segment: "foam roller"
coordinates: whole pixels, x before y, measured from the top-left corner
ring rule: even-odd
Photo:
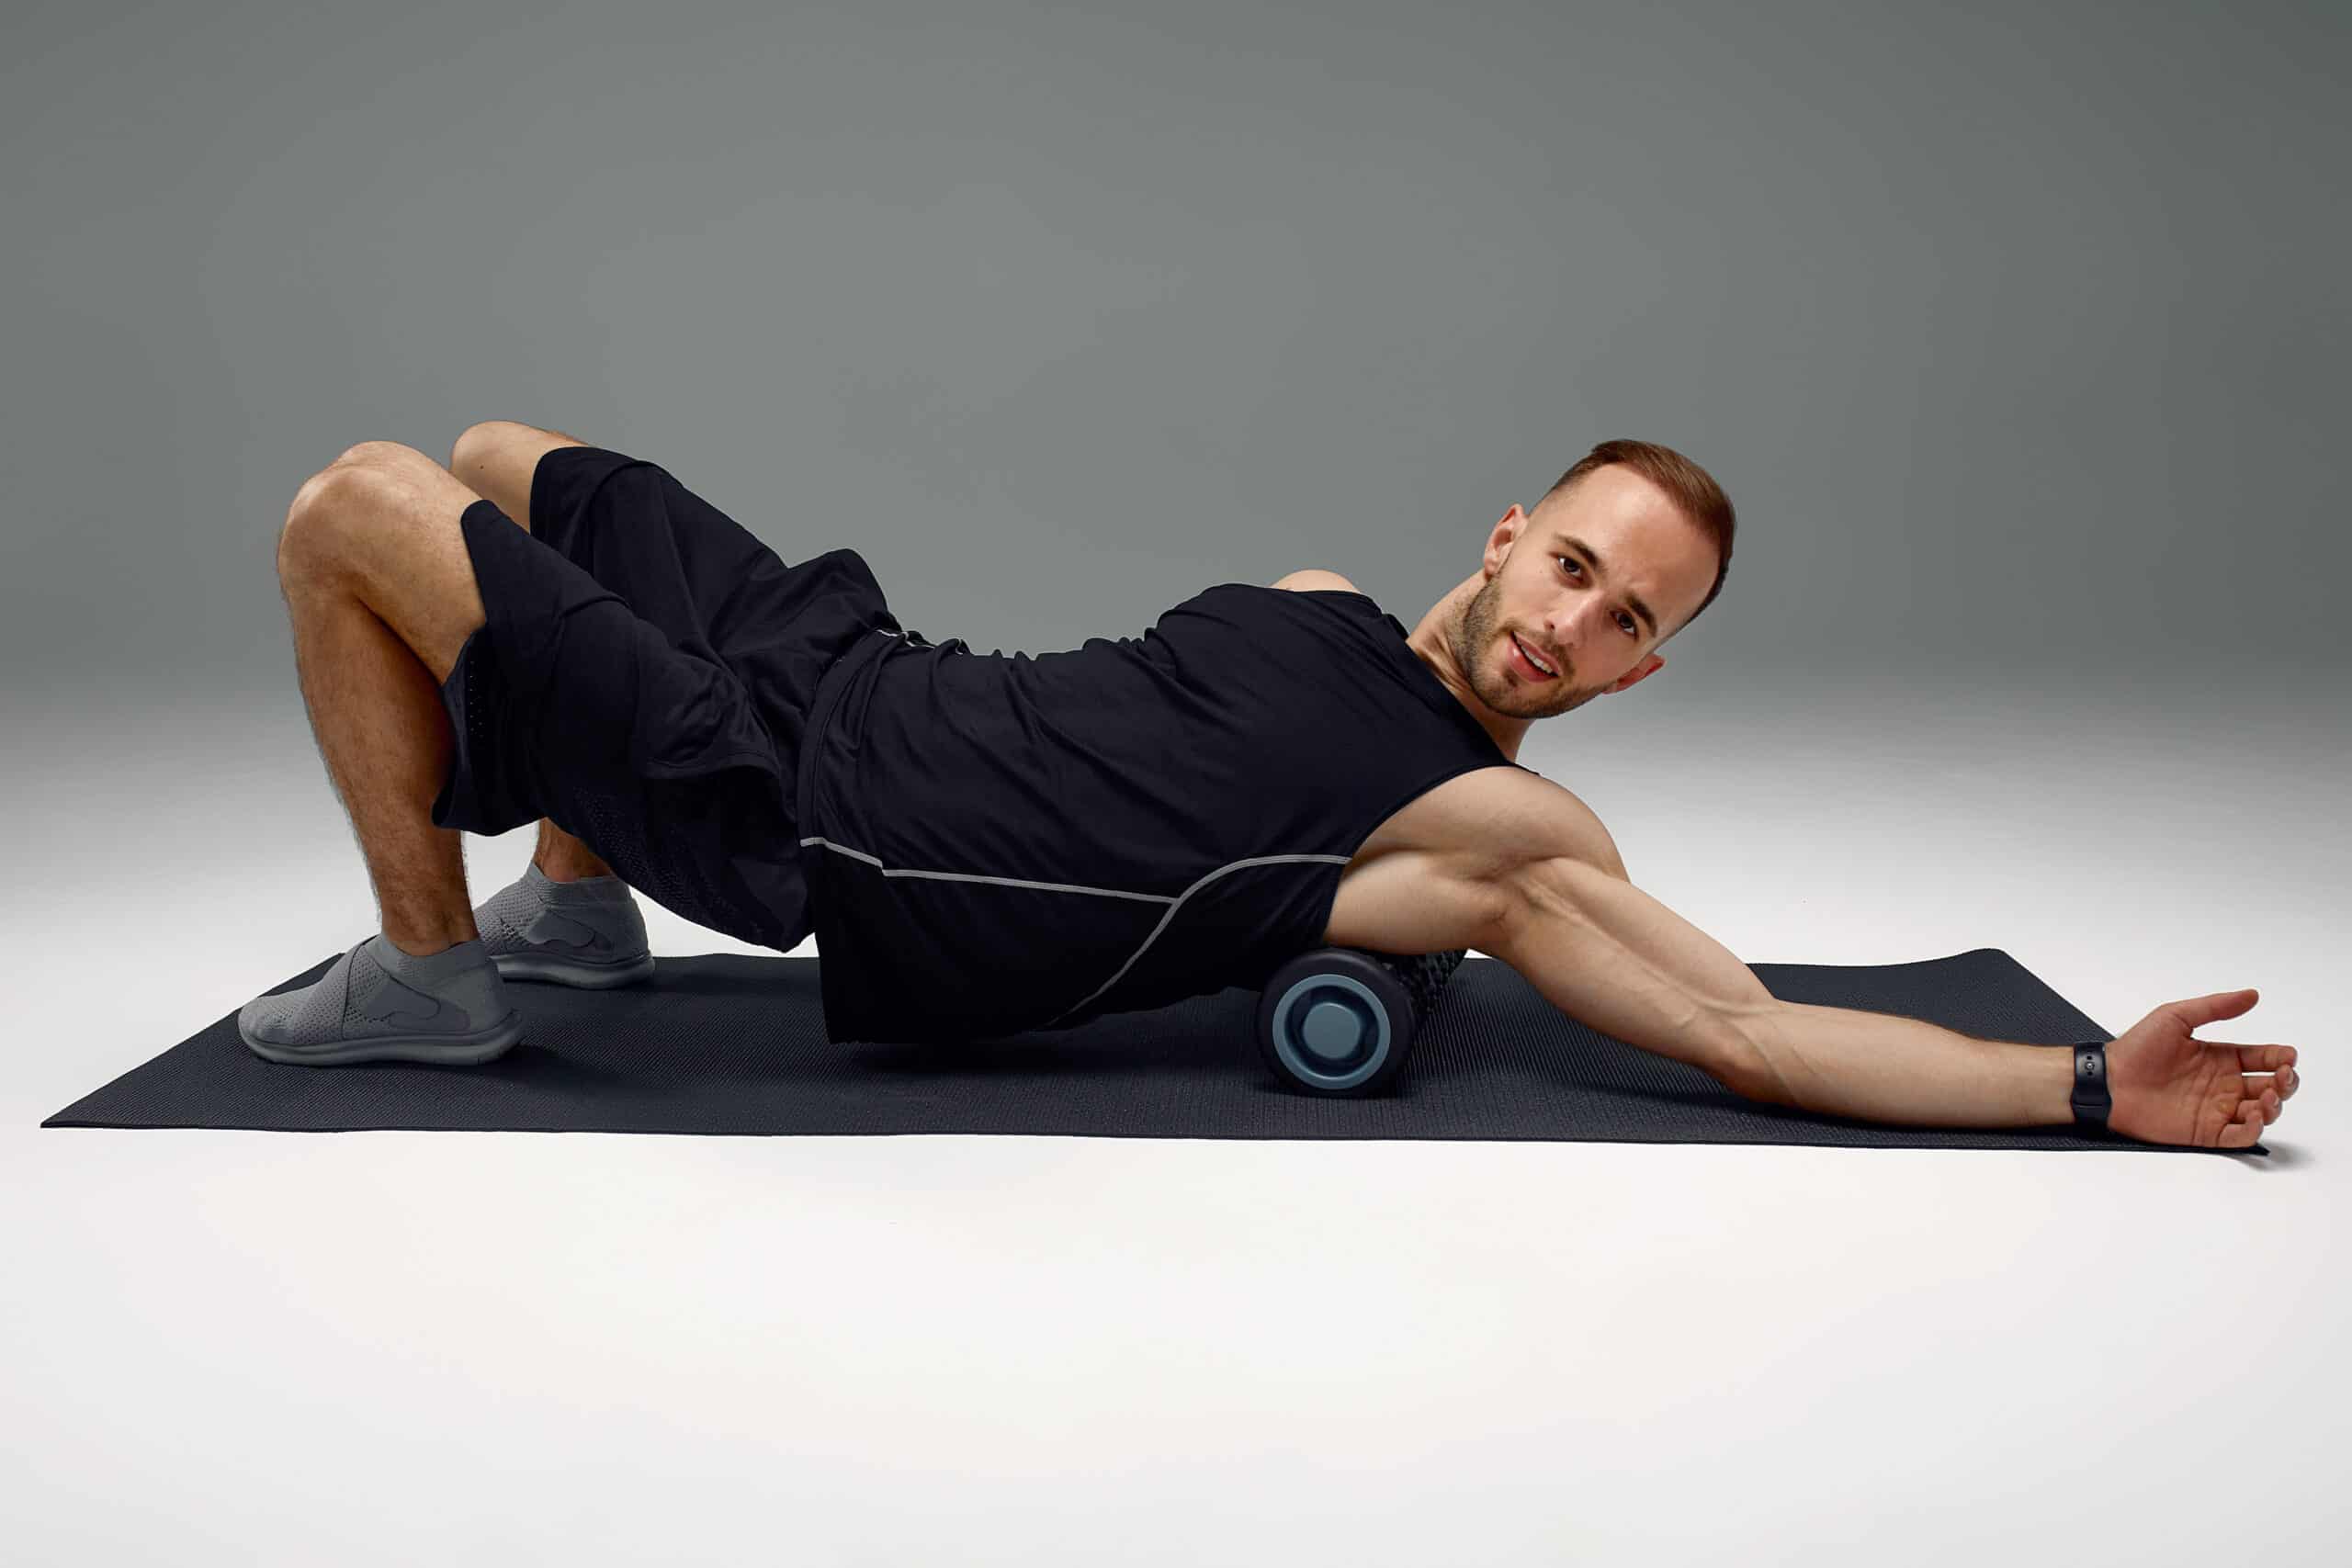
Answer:
[[[1306,1094],[1329,1097],[1364,1097],[1389,1091],[1401,1077],[1415,1037],[1467,950],[1412,955],[1387,954],[1352,947],[1324,947],[1305,952],[1278,969],[1262,991],[1256,1020],[1260,1053],[1284,1085]]]

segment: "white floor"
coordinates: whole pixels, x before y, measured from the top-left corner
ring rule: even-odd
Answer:
[[[2347,740],[2340,682],[2163,703],[2055,690],[1988,695],[1808,684],[1772,708],[1707,709],[1663,681],[1651,699],[1596,702],[1525,756],[1601,812],[1638,883],[1751,962],[1887,963],[2000,946],[2116,1033],[2163,1001],[2254,985],[2262,1003],[2206,1038],[2296,1043],[2306,1085],[2267,1136],[2272,1157],[1591,1145],[40,1131],[40,1120],[373,928],[373,901],[298,706],[231,714],[201,705],[11,714],[10,1071],[0,1129],[6,1360],[0,1381],[0,1516],[11,1562],[198,1565],[577,1562],[1519,1564],[1535,1562],[2338,1562],[2352,1523],[2342,1240],[2346,938]],[[521,872],[528,830],[470,846],[477,898]],[[741,950],[646,903],[657,954]]]

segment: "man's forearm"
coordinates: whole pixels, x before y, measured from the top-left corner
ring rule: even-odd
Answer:
[[[1915,1125],[1989,1128],[2072,1124],[2073,1053],[2063,1048],[1975,1039],[1913,1018],[1784,1001],[1744,1021],[1749,1051],[1728,1085],[1747,1097],[1813,1112]]]

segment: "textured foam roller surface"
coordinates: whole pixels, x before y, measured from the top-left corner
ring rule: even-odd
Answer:
[[[1236,988],[1148,1012],[1108,1015],[1072,1028],[949,1045],[828,1042],[821,1021],[818,959],[719,953],[661,958],[650,982],[608,991],[510,982],[526,1021],[522,1040],[496,1061],[468,1068],[385,1062],[322,1068],[269,1064],[245,1050],[231,1013],[57,1113],[43,1125],[332,1131],[379,1129],[767,1134],[1004,1134],[1187,1138],[1529,1140],[1869,1146],[2159,1150],[2104,1130],[1915,1128],[1796,1111],[1740,1098],[1701,1071],[1615,1041],[1563,1015],[1508,965],[1473,956],[1456,969],[1421,1032],[1398,1095],[1356,1100],[1290,1093],[1258,1059],[1253,1033],[1257,993]],[[2004,952],[1987,947],[1940,959],[1893,965],[1750,964],[1769,990],[1785,999],[1920,1018],[1979,1038],[2052,1046],[2113,1038]],[[332,956],[274,988],[310,984],[334,962]]]

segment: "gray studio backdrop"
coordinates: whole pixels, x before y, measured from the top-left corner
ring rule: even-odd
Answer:
[[[1599,439],[1629,434],[1680,446],[1724,481],[1745,525],[1730,584],[1647,700],[1741,703],[1825,676],[2048,686],[2090,705],[2109,693],[2340,679],[2344,662],[2347,12],[2341,6],[1265,4],[131,5],[11,6],[0,69],[6,229],[5,689],[12,721],[210,705],[279,714],[300,700],[271,556],[300,481],[356,441],[395,439],[441,457],[469,422],[517,418],[659,460],[792,559],[845,543],[865,551],[907,626],[1012,651],[1129,634],[1208,583],[1323,566],[1346,572],[1408,624],[1473,569],[1483,531]]]

